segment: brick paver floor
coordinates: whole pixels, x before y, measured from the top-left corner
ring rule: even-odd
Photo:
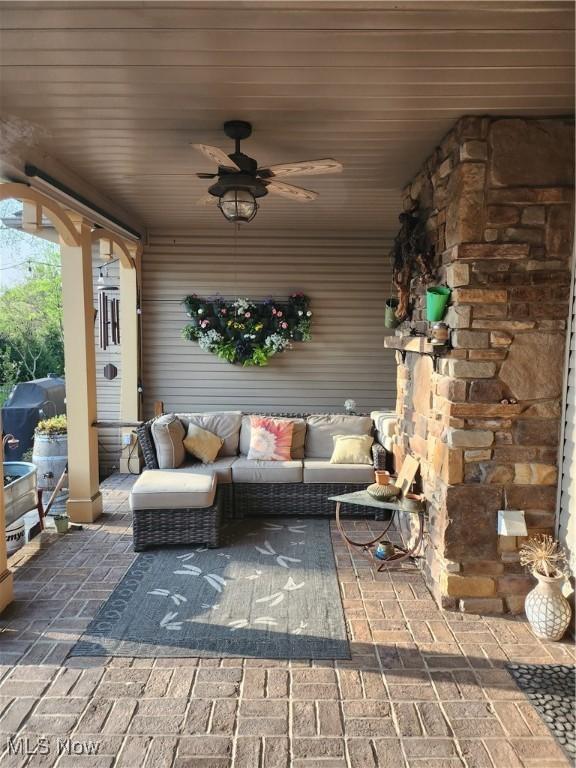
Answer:
[[[536,639],[522,618],[500,617],[486,618],[439,611],[417,571],[377,574],[361,556],[351,555],[335,530],[333,539],[352,652],[351,661],[294,662],[260,659],[130,659],[66,658],[74,642],[133,561],[127,495],[132,477],[115,476],[104,485],[105,513],[96,524],[61,537],[47,533],[14,556],[15,601],[0,619],[0,758],[2,768],[25,765],[88,768],[107,766],[229,768],[452,768],[556,768],[569,763],[504,667],[507,660],[534,662],[572,662],[574,654],[571,643],[545,644]],[[350,523],[360,530],[367,524]]]

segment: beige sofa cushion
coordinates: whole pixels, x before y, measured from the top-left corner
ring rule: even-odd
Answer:
[[[293,425],[291,452],[291,459],[300,459],[304,458],[304,450],[306,431],[306,421],[301,418],[290,418],[285,420],[292,421]],[[250,421],[250,415],[246,415],[242,417],[239,446],[241,455],[247,456],[249,451],[251,434]],[[279,421],[284,419],[275,419]]]
[[[190,422],[220,437],[224,442],[218,454],[219,457],[230,456],[236,456],[238,453],[239,437],[242,414],[238,411],[223,411],[225,412],[187,413],[179,413],[178,415],[184,426],[187,432]]]
[[[249,460],[244,457],[238,457],[232,466],[232,475],[234,483],[301,483],[303,478],[302,464],[302,460],[280,461]]]
[[[393,436],[395,435],[397,427],[397,415],[393,412],[372,411],[370,415],[374,422],[376,431],[376,440],[389,451],[393,451]]]
[[[310,459],[306,458],[304,461],[304,470],[303,475],[305,484],[324,483],[346,483],[369,484],[374,482],[374,471],[373,466],[364,464],[332,464],[328,459]]]
[[[361,416],[322,414],[308,416],[305,446],[305,458],[330,458],[334,448],[333,436],[338,435],[372,435],[373,423],[371,417]]]
[[[151,427],[151,432],[157,456],[159,469],[172,469],[178,467],[185,461],[186,453],[183,443],[185,432],[181,422],[175,414],[165,414],[153,421]]]
[[[232,464],[236,461],[237,457],[222,457],[216,459],[214,462],[205,464],[193,460],[187,461],[180,467],[173,471],[180,473],[188,473],[204,475],[215,474],[219,485],[232,483],[232,474],[231,470]]]
[[[151,469],[144,472],[135,483],[130,494],[130,510],[161,509],[205,508],[213,505],[217,486],[216,476],[212,473],[205,475],[177,471]]]

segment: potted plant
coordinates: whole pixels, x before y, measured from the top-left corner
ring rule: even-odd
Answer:
[[[526,595],[525,604],[526,615],[534,633],[538,638],[554,641],[560,640],[568,627],[571,617],[571,607],[561,591],[562,585],[567,575],[567,566],[566,553],[556,540],[549,535],[539,534],[529,539],[520,550],[520,563],[527,567],[538,583],[534,589]]]
[[[56,530],[59,534],[63,534],[67,532],[69,528],[69,520],[68,515],[63,514],[53,516],[53,520],[56,528]]]

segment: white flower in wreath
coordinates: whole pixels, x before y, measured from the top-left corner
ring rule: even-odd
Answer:
[[[203,349],[209,351],[223,341],[223,336],[216,330],[212,329],[204,333],[199,337],[198,342],[199,346]]]
[[[250,307],[250,301],[246,298],[239,298],[234,302],[233,306],[238,314],[246,315],[244,314],[249,311]]]
[[[290,341],[279,334],[274,333],[267,337],[264,343],[265,347],[270,350],[274,352],[280,352],[290,346]]]

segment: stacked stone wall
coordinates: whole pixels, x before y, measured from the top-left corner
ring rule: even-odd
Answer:
[[[427,576],[437,598],[445,607],[477,612],[520,611],[531,581],[519,564],[520,539],[497,535],[497,511],[505,507],[524,510],[529,534],[554,530],[564,353],[570,284],[573,226],[573,123],[562,118],[542,120],[464,117],[453,128],[405,191],[405,208],[418,202],[431,245],[435,248],[438,281],[452,288],[451,304],[445,318],[450,327],[452,350],[438,359],[409,352],[398,356],[398,412],[401,428],[394,447],[398,464],[409,451],[420,459],[423,489],[431,505],[426,564]],[[410,326],[421,330],[425,323],[423,286],[414,285],[416,298]]]

